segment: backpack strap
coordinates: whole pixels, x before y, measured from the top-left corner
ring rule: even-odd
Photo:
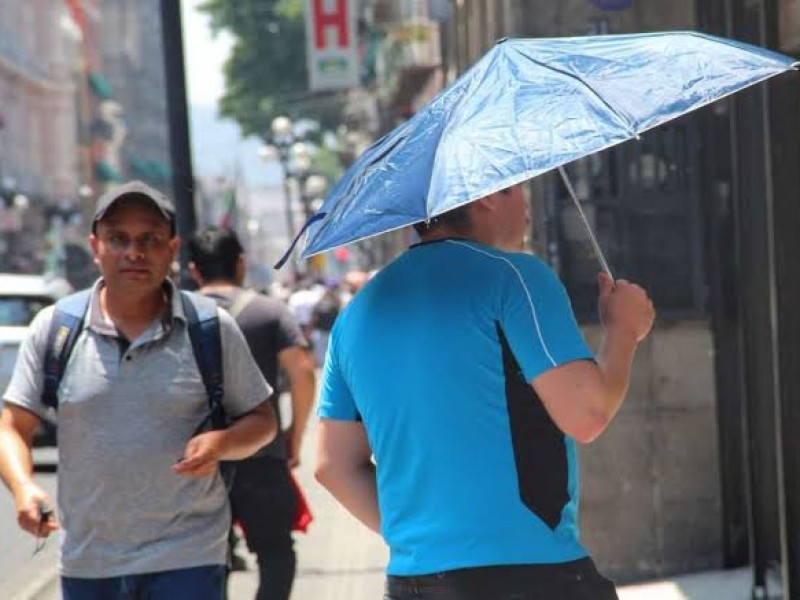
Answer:
[[[203,421],[197,429],[197,434],[210,423],[213,429],[223,429],[228,425],[222,402],[224,391],[221,334],[216,302],[201,295],[180,290],[182,304],[187,320],[187,327],[195,359],[206,389],[209,403],[209,417]]]
[[[41,398],[44,405],[57,411],[58,405],[58,390],[68,361],[83,325],[84,320],[91,298],[92,288],[69,295],[56,303],[48,334],[43,364],[44,370],[44,384]]]

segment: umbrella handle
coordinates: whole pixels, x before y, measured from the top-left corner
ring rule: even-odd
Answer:
[[[584,224],[597,257],[603,270],[607,273],[610,278],[614,281],[613,275],[607,261],[592,229],[583,210],[569,178],[563,166],[559,166],[558,170],[564,184]]]

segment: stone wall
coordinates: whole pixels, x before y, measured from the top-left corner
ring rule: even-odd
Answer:
[[[594,556],[601,570],[620,583],[720,567],[722,527],[716,405],[713,365],[713,342],[707,321],[684,321],[674,324],[659,326],[641,346],[635,362],[633,379],[627,400],[605,433],[595,442],[581,448],[581,522],[583,542]],[[599,347],[599,328],[594,326],[583,329],[592,348]]]

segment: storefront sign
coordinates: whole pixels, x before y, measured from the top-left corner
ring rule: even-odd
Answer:
[[[309,86],[311,90],[324,90],[348,88],[357,85],[359,80],[359,69],[357,47],[356,12],[356,0],[307,0],[306,11],[306,42],[309,78]]]

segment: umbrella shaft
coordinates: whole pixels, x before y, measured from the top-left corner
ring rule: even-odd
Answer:
[[[602,268],[613,280],[613,276],[607,261],[601,248],[583,210],[580,202],[576,194],[569,178],[563,166],[557,167],[565,186],[573,202],[576,207],[588,233],[593,248]]]

